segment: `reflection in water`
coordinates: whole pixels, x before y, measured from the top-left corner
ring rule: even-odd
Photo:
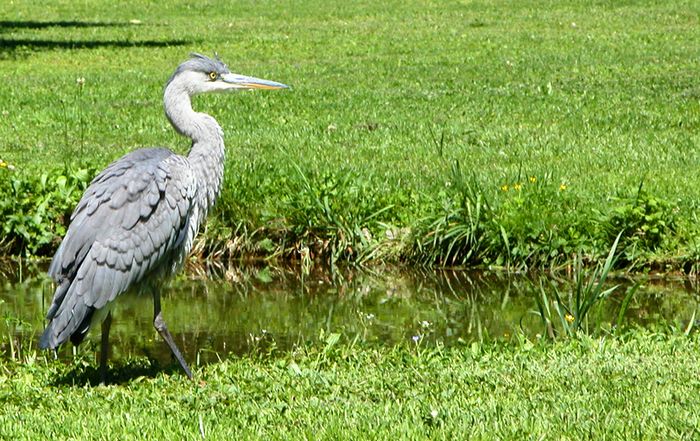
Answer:
[[[338,333],[350,341],[357,339],[367,344],[393,345],[402,342],[425,345],[440,343],[450,345],[487,339],[508,339],[515,334],[535,335],[543,332],[542,322],[537,314],[534,298],[543,286],[556,285],[560,293],[571,291],[571,281],[550,276],[516,275],[499,272],[412,271],[386,270],[379,273],[354,271],[318,272],[302,279],[297,271],[276,268],[242,267],[205,272],[192,268],[163,292],[163,313],[178,344],[190,362],[215,360],[228,354],[242,354],[274,348],[291,349],[295,344],[316,341],[322,335]],[[0,350],[7,354],[19,344],[34,345],[44,326],[43,318],[54,291],[42,265],[27,269],[4,265],[0,270],[4,280],[0,286]],[[685,279],[648,279],[636,294],[627,313],[627,321],[643,325],[663,323],[685,328],[697,305],[696,289]],[[132,354],[144,354],[162,361],[169,361],[170,353],[152,326],[152,302],[150,297],[129,296],[117,302],[110,336],[113,360]],[[626,286],[631,286],[631,281],[615,280],[622,285],[617,296],[606,301],[591,313],[591,329],[608,329],[617,316]],[[100,346],[98,327],[89,334],[89,351]],[[70,350],[70,343],[62,351]]]

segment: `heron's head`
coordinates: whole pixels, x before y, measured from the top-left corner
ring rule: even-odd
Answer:
[[[213,59],[197,53],[192,53],[191,58],[180,64],[169,80],[167,85],[177,84],[187,90],[190,95],[212,92],[220,92],[245,89],[278,89],[287,88],[288,86],[273,81],[232,73],[224,63],[217,57]]]

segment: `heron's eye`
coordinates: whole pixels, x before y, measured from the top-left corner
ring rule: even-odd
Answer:
[[[209,78],[213,81],[217,79],[218,78],[218,74],[215,72],[213,71],[209,73]]]

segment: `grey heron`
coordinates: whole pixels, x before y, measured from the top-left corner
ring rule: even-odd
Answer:
[[[56,287],[52,303],[47,313],[48,324],[38,344],[42,348],[55,349],[69,339],[75,346],[83,340],[91,325],[101,323],[100,379],[105,382],[111,312],[110,307],[118,296],[127,292],[151,292],[154,304],[154,326],[165,341],[188,377],[192,378],[191,371],[168,330],[161,311],[160,290],[166,280],[180,270],[202,223],[219,195],[223,178],[225,149],[222,129],[212,116],[192,110],[191,97],[198,94],[246,89],[280,89],[288,87],[280,83],[232,73],[218,57],[214,59],[192,53],[190,58],[179,65],[168,81],[164,91],[164,105],[167,118],[178,133],[191,139],[192,143],[187,156],[181,156],[165,148],[149,148],[132,151],[111,164],[94,178],[82,196],[71,217],[70,225],[50,264],[49,273]]]

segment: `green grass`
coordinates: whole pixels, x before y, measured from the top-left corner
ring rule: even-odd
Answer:
[[[215,116],[225,130],[228,148],[225,188],[201,249],[206,255],[301,255],[305,249],[334,261],[398,260],[447,265],[553,266],[570,263],[576,254],[603,260],[620,230],[621,266],[693,270],[699,255],[698,217],[700,153],[700,88],[697,84],[697,61],[700,56],[699,4],[691,1],[581,2],[577,1],[367,2],[301,2],[294,5],[252,2],[144,2],[126,7],[105,1],[65,2],[8,6],[0,33],[0,113],[0,158],[18,168],[13,172],[0,168],[0,195],[11,201],[10,174],[28,182],[45,170],[100,168],[127,151],[143,146],[166,145],[186,153],[187,143],[173,133],[161,111],[162,87],[175,66],[191,51],[218,52],[234,71],[288,83],[292,91],[197,98],[196,107]],[[46,227],[35,235],[4,227],[8,253],[50,254],[56,239],[44,246]],[[52,211],[40,223],[60,223],[65,214]]]
[[[290,352],[245,356],[194,369],[196,382],[190,382],[178,372],[162,372],[141,358],[118,366],[112,371],[117,385],[84,387],[97,379],[97,372],[78,358],[68,365],[29,355],[21,361],[0,360],[0,438],[17,440],[30,439],[200,439],[200,423],[207,439],[533,439],[696,439],[700,431],[699,407],[700,365],[697,361],[700,343],[696,334],[689,337],[637,331],[618,338],[580,338],[552,344],[525,340],[451,348],[404,346],[380,348],[358,346],[332,335],[326,340]]]
[[[266,255],[307,259],[356,262],[395,261],[424,264],[550,267],[604,260],[620,231],[618,267],[697,270],[699,250],[700,88],[696,82],[700,52],[700,4],[694,1],[615,1],[295,2],[141,2],[129,5],[91,1],[17,2],[5,7],[0,30],[0,251],[4,254],[50,255],[64,232],[67,216],[91,175],[119,156],[138,147],[167,145],[184,154],[189,145],[172,131],[162,113],[162,87],[176,65],[191,51],[218,52],[234,71],[291,84],[292,91],[199,97],[195,108],[213,114],[224,128],[228,150],[224,191],[196,252],[211,257]],[[296,350],[247,355],[196,368],[196,383],[139,357],[113,367],[112,386],[83,387],[97,379],[94,360],[85,355],[57,362],[35,353],[29,341],[0,356],[0,438],[189,439],[200,437],[200,422],[208,439],[696,439],[699,435],[699,341],[696,333],[630,331],[621,335],[572,336],[545,342],[515,335],[510,342],[488,342],[450,347],[401,345],[390,347],[334,339],[304,342]],[[564,308],[549,294],[542,322],[568,330]],[[578,291],[561,298],[578,312]],[[581,294],[598,294],[594,285],[581,285]]]

